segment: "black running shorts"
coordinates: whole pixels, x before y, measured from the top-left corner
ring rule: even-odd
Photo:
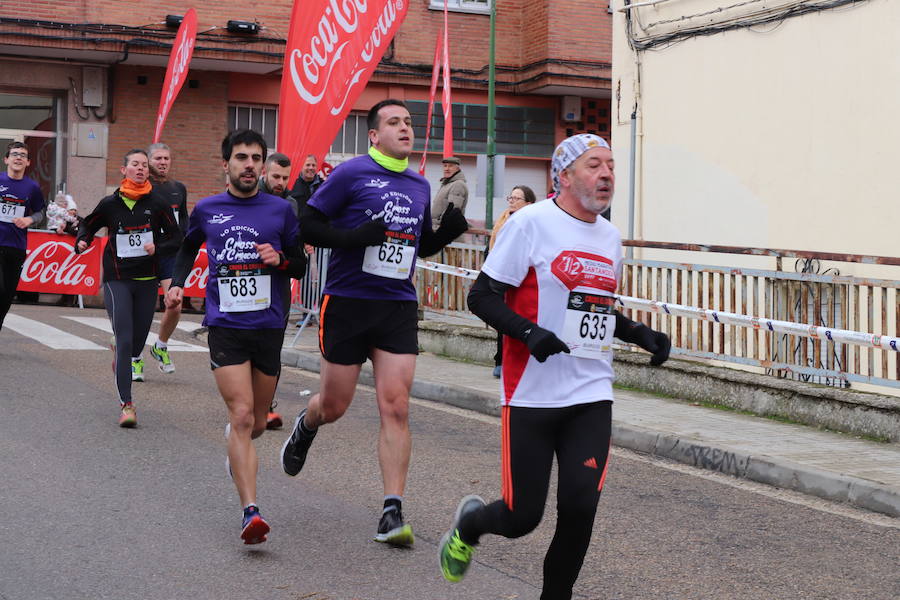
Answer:
[[[417,314],[418,304],[414,301],[360,299],[345,297],[325,295],[320,304],[319,344],[322,355],[328,362],[345,365],[363,364],[369,358],[371,350],[375,348],[395,354],[418,354],[417,326],[418,320]]]
[[[244,329],[210,326],[208,330],[208,343],[210,354],[210,363],[213,370],[220,367],[242,364],[250,360],[252,367],[267,375],[276,376],[280,375],[281,361],[281,351],[285,332],[280,328]]]

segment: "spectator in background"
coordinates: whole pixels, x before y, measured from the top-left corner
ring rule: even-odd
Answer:
[[[464,215],[468,197],[468,190],[465,176],[460,167],[461,161],[456,157],[447,157],[442,160],[444,177],[440,180],[441,184],[432,202],[431,208],[432,228],[436,231],[440,224],[442,217],[450,204],[459,209]]]
[[[521,185],[513,188],[507,197],[508,207],[500,216],[494,226],[488,245],[488,250],[485,257],[493,248],[500,230],[512,214],[525,206],[536,203],[536,196],[533,190],[527,186]],[[493,372],[493,376],[497,378],[501,377],[502,354],[503,346],[503,335],[498,332],[497,337],[497,351],[494,357],[495,366]]]
[[[48,229],[62,235],[76,236],[81,219],[77,214],[77,206],[71,195],[59,192],[52,203],[48,205],[47,215],[48,221]],[[71,294],[62,294],[55,305],[59,306],[71,307],[76,305],[76,296]]]
[[[318,162],[315,155],[309,154],[304,163],[299,176],[290,192],[290,196],[294,198],[298,207],[302,209],[313,194],[324,181],[317,173]]]
[[[55,231],[60,234],[64,228],[65,218],[68,215],[67,208],[66,194],[60,190],[56,195],[53,202],[49,203],[46,210],[47,220],[47,229],[51,231]]]

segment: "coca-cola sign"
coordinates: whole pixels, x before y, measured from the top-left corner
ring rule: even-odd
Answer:
[[[23,265],[18,290],[46,293],[93,295],[97,294],[101,278],[101,257],[106,238],[100,238],[82,254],[74,254],[74,238],[53,233],[29,232],[28,237],[27,257]]]
[[[201,248],[196,257],[192,268],[185,281],[184,295],[190,297],[205,297],[207,284],[209,275],[207,253],[205,243]]]
[[[186,79],[195,43],[197,30],[197,18],[195,10],[191,8],[186,12],[176,35],[171,52],[161,95],[153,140],[154,144],[159,141],[166,119],[172,106]]]
[[[20,282],[16,290],[53,294],[97,295],[102,278],[102,257],[107,241],[107,237],[97,237],[88,249],[80,254],[75,254],[74,249],[75,238],[50,232],[29,231],[27,238],[27,256],[22,268]],[[206,248],[204,244],[200,249],[185,283],[185,295],[192,297],[205,297],[208,274]]]
[[[292,11],[290,30],[284,59],[279,112],[278,149],[289,155],[293,164],[302,164],[305,157],[312,153],[320,162],[357,98],[365,86],[406,14],[407,0],[295,0]]]

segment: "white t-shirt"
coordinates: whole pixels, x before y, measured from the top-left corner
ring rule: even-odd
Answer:
[[[612,339],[615,326],[613,299],[621,275],[622,259],[621,237],[617,228],[600,216],[595,223],[586,223],[567,214],[550,199],[520,209],[503,226],[482,270],[495,280],[513,286],[507,293],[506,302],[516,312],[552,332],[569,345],[572,354],[558,353],[541,363],[530,355],[524,342],[506,336],[503,349],[502,386],[504,404],[522,407],[560,407],[613,399]]]

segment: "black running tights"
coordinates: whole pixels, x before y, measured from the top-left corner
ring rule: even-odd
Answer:
[[[26,255],[24,251],[12,247],[0,246],[0,329],[9,310],[19,282],[21,271]]]
[[[150,329],[157,301],[158,279],[148,280],[112,280],[104,282],[104,303],[110,319],[115,338],[115,379],[121,405],[132,400],[131,358],[141,356]]]
[[[548,492],[553,456],[557,457],[559,468],[557,499],[557,522],[555,534],[544,560],[541,600],[569,600],[589,545],[598,501],[605,478],[611,431],[611,402],[606,401],[561,408],[536,408],[502,407],[502,439],[503,498],[467,515],[460,523],[460,533],[463,540],[474,544],[485,532],[511,538],[523,536],[535,529],[541,520]]]

